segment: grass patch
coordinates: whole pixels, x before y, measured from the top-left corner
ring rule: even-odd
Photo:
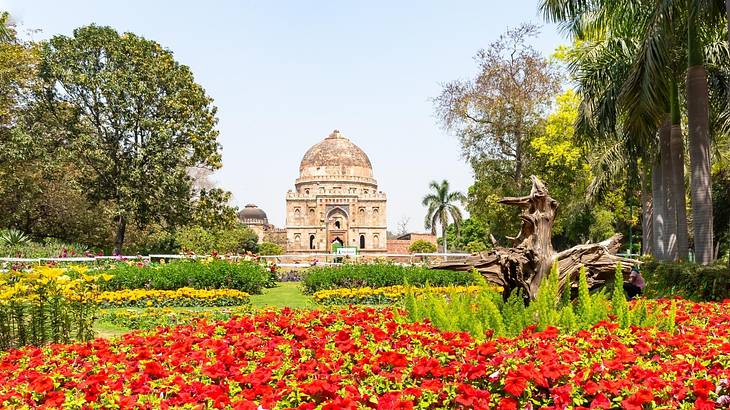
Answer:
[[[310,297],[304,295],[301,290],[301,282],[278,282],[277,287],[264,289],[262,295],[252,295],[250,298],[252,306],[257,307],[275,307],[284,308],[282,307],[298,308],[315,307],[314,303]]]

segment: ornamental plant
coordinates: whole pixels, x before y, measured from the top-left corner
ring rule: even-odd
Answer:
[[[208,307],[239,306],[249,303],[249,294],[233,289],[213,289],[209,290],[188,288],[180,288],[176,290],[159,290],[137,289],[102,292],[95,298],[101,308],[118,307],[169,307],[173,306],[190,307]]]
[[[422,287],[428,284],[435,287],[448,286],[466,286],[474,283],[474,276],[469,272],[459,272],[446,270],[430,269],[418,266],[402,266],[391,264],[347,264],[337,267],[311,267],[303,276],[303,288],[305,293],[312,294],[318,291],[329,289],[366,287],[377,288],[407,284],[418,287]]]
[[[103,284],[104,290],[110,291],[128,289],[174,290],[186,287],[198,289],[233,289],[252,294],[260,294],[263,288],[268,285],[270,281],[269,274],[263,266],[251,261],[244,261],[232,262],[210,258],[202,261],[190,261],[186,260],[167,263],[162,263],[140,266],[136,264],[119,264],[104,273],[114,275],[111,279]]]
[[[92,276],[86,274],[86,268],[82,267],[58,268],[46,266],[40,266],[28,271],[11,270],[0,274],[0,350],[29,345],[41,345],[47,343],[67,343],[74,339],[83,341],[93,339],[94,333],[92,329],[94,315],[97,309],[98,281],[109,278],[105,275]]]

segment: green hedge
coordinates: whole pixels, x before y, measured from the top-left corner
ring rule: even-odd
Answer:
[[[103,290],[142,289],[175,290],[184,287],[191,287],[197,289],[234,289],[246,292],[250,294],[260,294],[263,288],[271,285],[270,273],[263,267],[253,262],[229,262],[228,261],[182,261],[160,264],[153,264],[142,267],[132,265],[120,264],[114,269],[103,272],[114,276],[111,280],[101,282]]]
[[[649,261],[642,264],[641,269],[647,283],[646,291],[648,296],[669,296],[676,295],[688,299],[698,301],[721,301],[725,299],[730,299],[730,271],[725,263],[706,266],[688,263],[673,263]]]
[[[304,274],[303,281],[304,292],[310,294],[320,290],[343,288],[369,287],[373,288],[409,284],[413,286],[423,286],[427,283],[433,286],[466,285],[475,283],[471,272],[459,272],[444,270],[437,270],[414,266],[402,266],[386,264],[354,264],[335,267],[312,267]]]

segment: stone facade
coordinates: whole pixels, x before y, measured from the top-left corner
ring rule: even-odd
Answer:
[[[301,161],[299,178],[295,182],[295,190],[286,194],[286,218],[287,252],[296,253],[329,253],[335,243],[357,247],[360,253],[383,253],[387,251],[386,230],[386,195],[378,190],[377,182],[373,177],[372,167],[369,159],[363,151],[339,132],[335,130],[326,138],[308,150]]]
[[[265,212],[253,204],[247,204],[238,214],[239,221],[254,231],[258,237],[258,243],[264,242],[267,235],[271,232],[277,230],[273,225],[268,223],[267,216]]]

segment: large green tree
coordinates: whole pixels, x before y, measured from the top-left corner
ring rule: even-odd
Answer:
[[[422,204],[427,207],[427,213],[424,222],[425,229],[430,229],[435,236],[437,225],[441,225],[443,245],[443,252],[447,253],[447,230],[451,220],[455,226],[455,229],[458,231],[463,218],[458,204],[463,203],[466,198],[460,191],[450,191],[450,187],[448,181],[444,180],[440,183],[433,181],[429,184],[430,192],[422,199]]]
[[[94,203],[104,202],[112,206],[115,229],[114,252],[121,254],[128,222],[133,221],[141,228],[153,222],[173,224],[189,219],[192,191],[187,167],[198,166],[215,168],[220,166],[220,154],[216,128],[216,109],[202,87],[196,83],[189,68],[175,61],[171,52],[157,43],[131,33],[119,33],[111,28],[92,25],[76,29],[72,36],[55,36],[43,48],[40,74],[45,84],[44,97],[47,109],[55,115],[71,111],[71,119],[60,123],[68,138],[66,142],[78,160],[91,171],[80,180],[87,196]]]

